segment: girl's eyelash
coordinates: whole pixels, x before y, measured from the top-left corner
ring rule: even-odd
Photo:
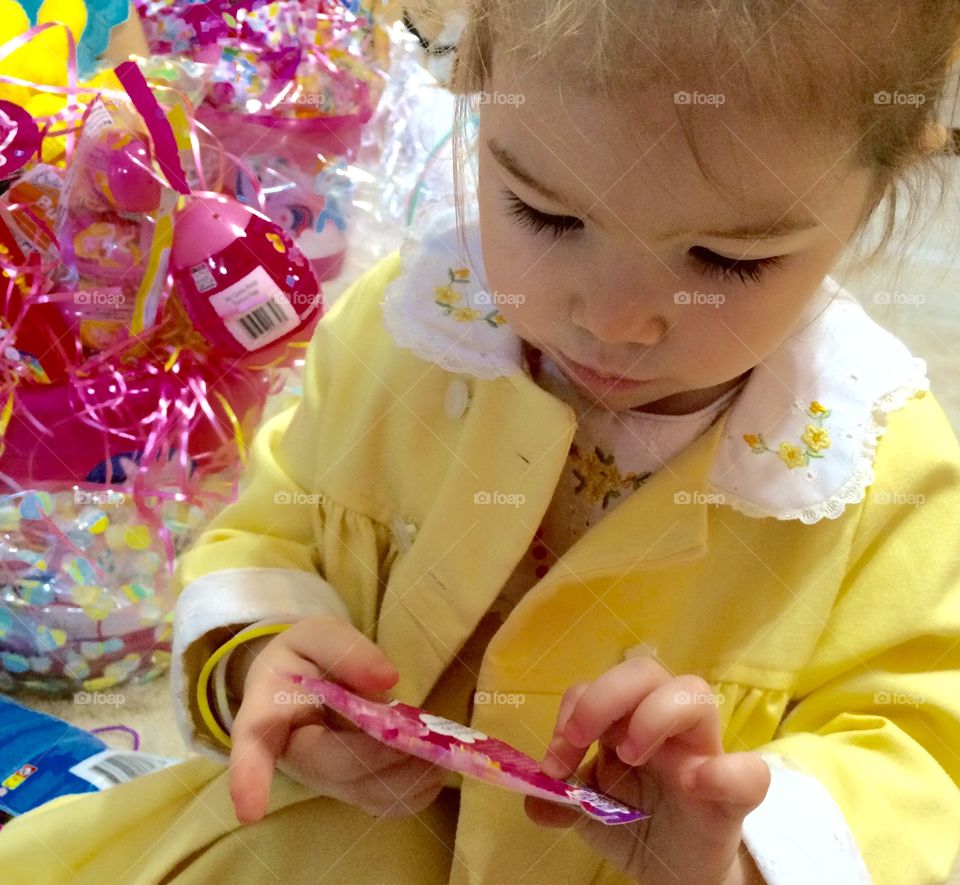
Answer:
[[[508,208],[508,214],[515,218],[522,226],[526,226],[538,234],[548,229],[555,238],[569,231],[583,228],[583,221],[573,216],[556,215],[544,213],[530,206],[511,191],[504,192]]]
[[[754,283],[758,283],[767,271],[779,267],[784,260],[783,256],[775,256],[761,259],[735,259],[719,255],[703,247],[698,247],[691,248],[690,253],[700,268],[706,274],[726,280],[735,275],[745,284],[748,280]]]
[[[783,259],[779,256],[751,260],[730,258],[713,252],[703,247],[693,247],[689,252],[704,273],[723,279],[738,277],[744,284],[748,281],[758,283],[766,271],[780,265]],[[549,230],[554,237],[558,237],[569,231],[583,228],[583,221],[573,216],[555,215],[542,212],[530,206],[511,191],[504,192],[508,207],[508,214],[515,218],[520,224],[538,233]]]

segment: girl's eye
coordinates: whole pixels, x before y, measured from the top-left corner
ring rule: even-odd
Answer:
[[[569,231],[583,228],[584,224],[580,219],[572,216],[556,215],[544,213],[530,206],[510,191],[503,191],[508,207],[508,214],[515,218],[521,225],[526,226],[538,234],[548,229],[555,238]]]
[[[696,246],[690,249],[690,255],[694,258],[696,263],[705,274],[725,279],[735,276],[745,283],[749,280],[754,283],[758,283],[766,271],[780,266],[784,259],[783,255],[759,259],[748,260],[731,258],[717,254],[703,247]]]

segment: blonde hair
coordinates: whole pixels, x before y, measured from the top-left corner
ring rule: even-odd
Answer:
[[[873,190],[857,231],[861,232],[886,197],[888,212],[875,256],[887,244],[895,228],[899,189],[907,190],[914,213],[931,175],[943,182],[941,168],[930,159],[943,148],[946,132],[938,121],[960,37],[960,0],[802,0],[583,0],[416,0],[422,10],[432,8],[435,14],[461,13],[467,23],[458,45],[452,89],[458,94],[454,146],[458,215],[463,229],[463,197],[469,149],[464,137],[476,108],[475,96],[489,88],[494,53],[552,67],[561,84],[572,76],[579,90],[593,90],[600,98],[621,99],[652,83],[673,83],[672,91],[724,91],[750,103],[750,111],[783,122],[805,142],[847,135],[856,146],[855,161],[876,170]],[[699,166],[705,168],[681,104],[677,115]]]

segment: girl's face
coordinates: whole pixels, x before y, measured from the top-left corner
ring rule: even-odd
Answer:
[[[855,144],[824,154],[788,136],[780,124],[737,111],[735,97],[687,92],[698,151],[721,188],[715,189],[700,171],[676,114],[674,93],[654,88],[635,95],[628,105],[601,101],[577,91],[560,93],[555,80],[535,67],[523,72],[497,56],[491,89],[480,111],[479,210],[486,283],[503,315],[521,338],[549,354],[578,387],[610,408],[681,414],[707,405],[771,353],[798,324],[822,281],[857,228],[871,191],[871,171],[854,165]]]

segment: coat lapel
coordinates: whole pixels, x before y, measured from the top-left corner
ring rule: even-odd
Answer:
[[[576,425],[573,409],[536,386],[526,375],[519,374],[473,383],[473,403],[462,420],[466,422],[458,450],[436,499],[411,548],[392,569],[383,600],[377,640],[402,675],[393,695],[413,705],[421,703],[495,598],[528,547],[550,501],[572,441]]]

